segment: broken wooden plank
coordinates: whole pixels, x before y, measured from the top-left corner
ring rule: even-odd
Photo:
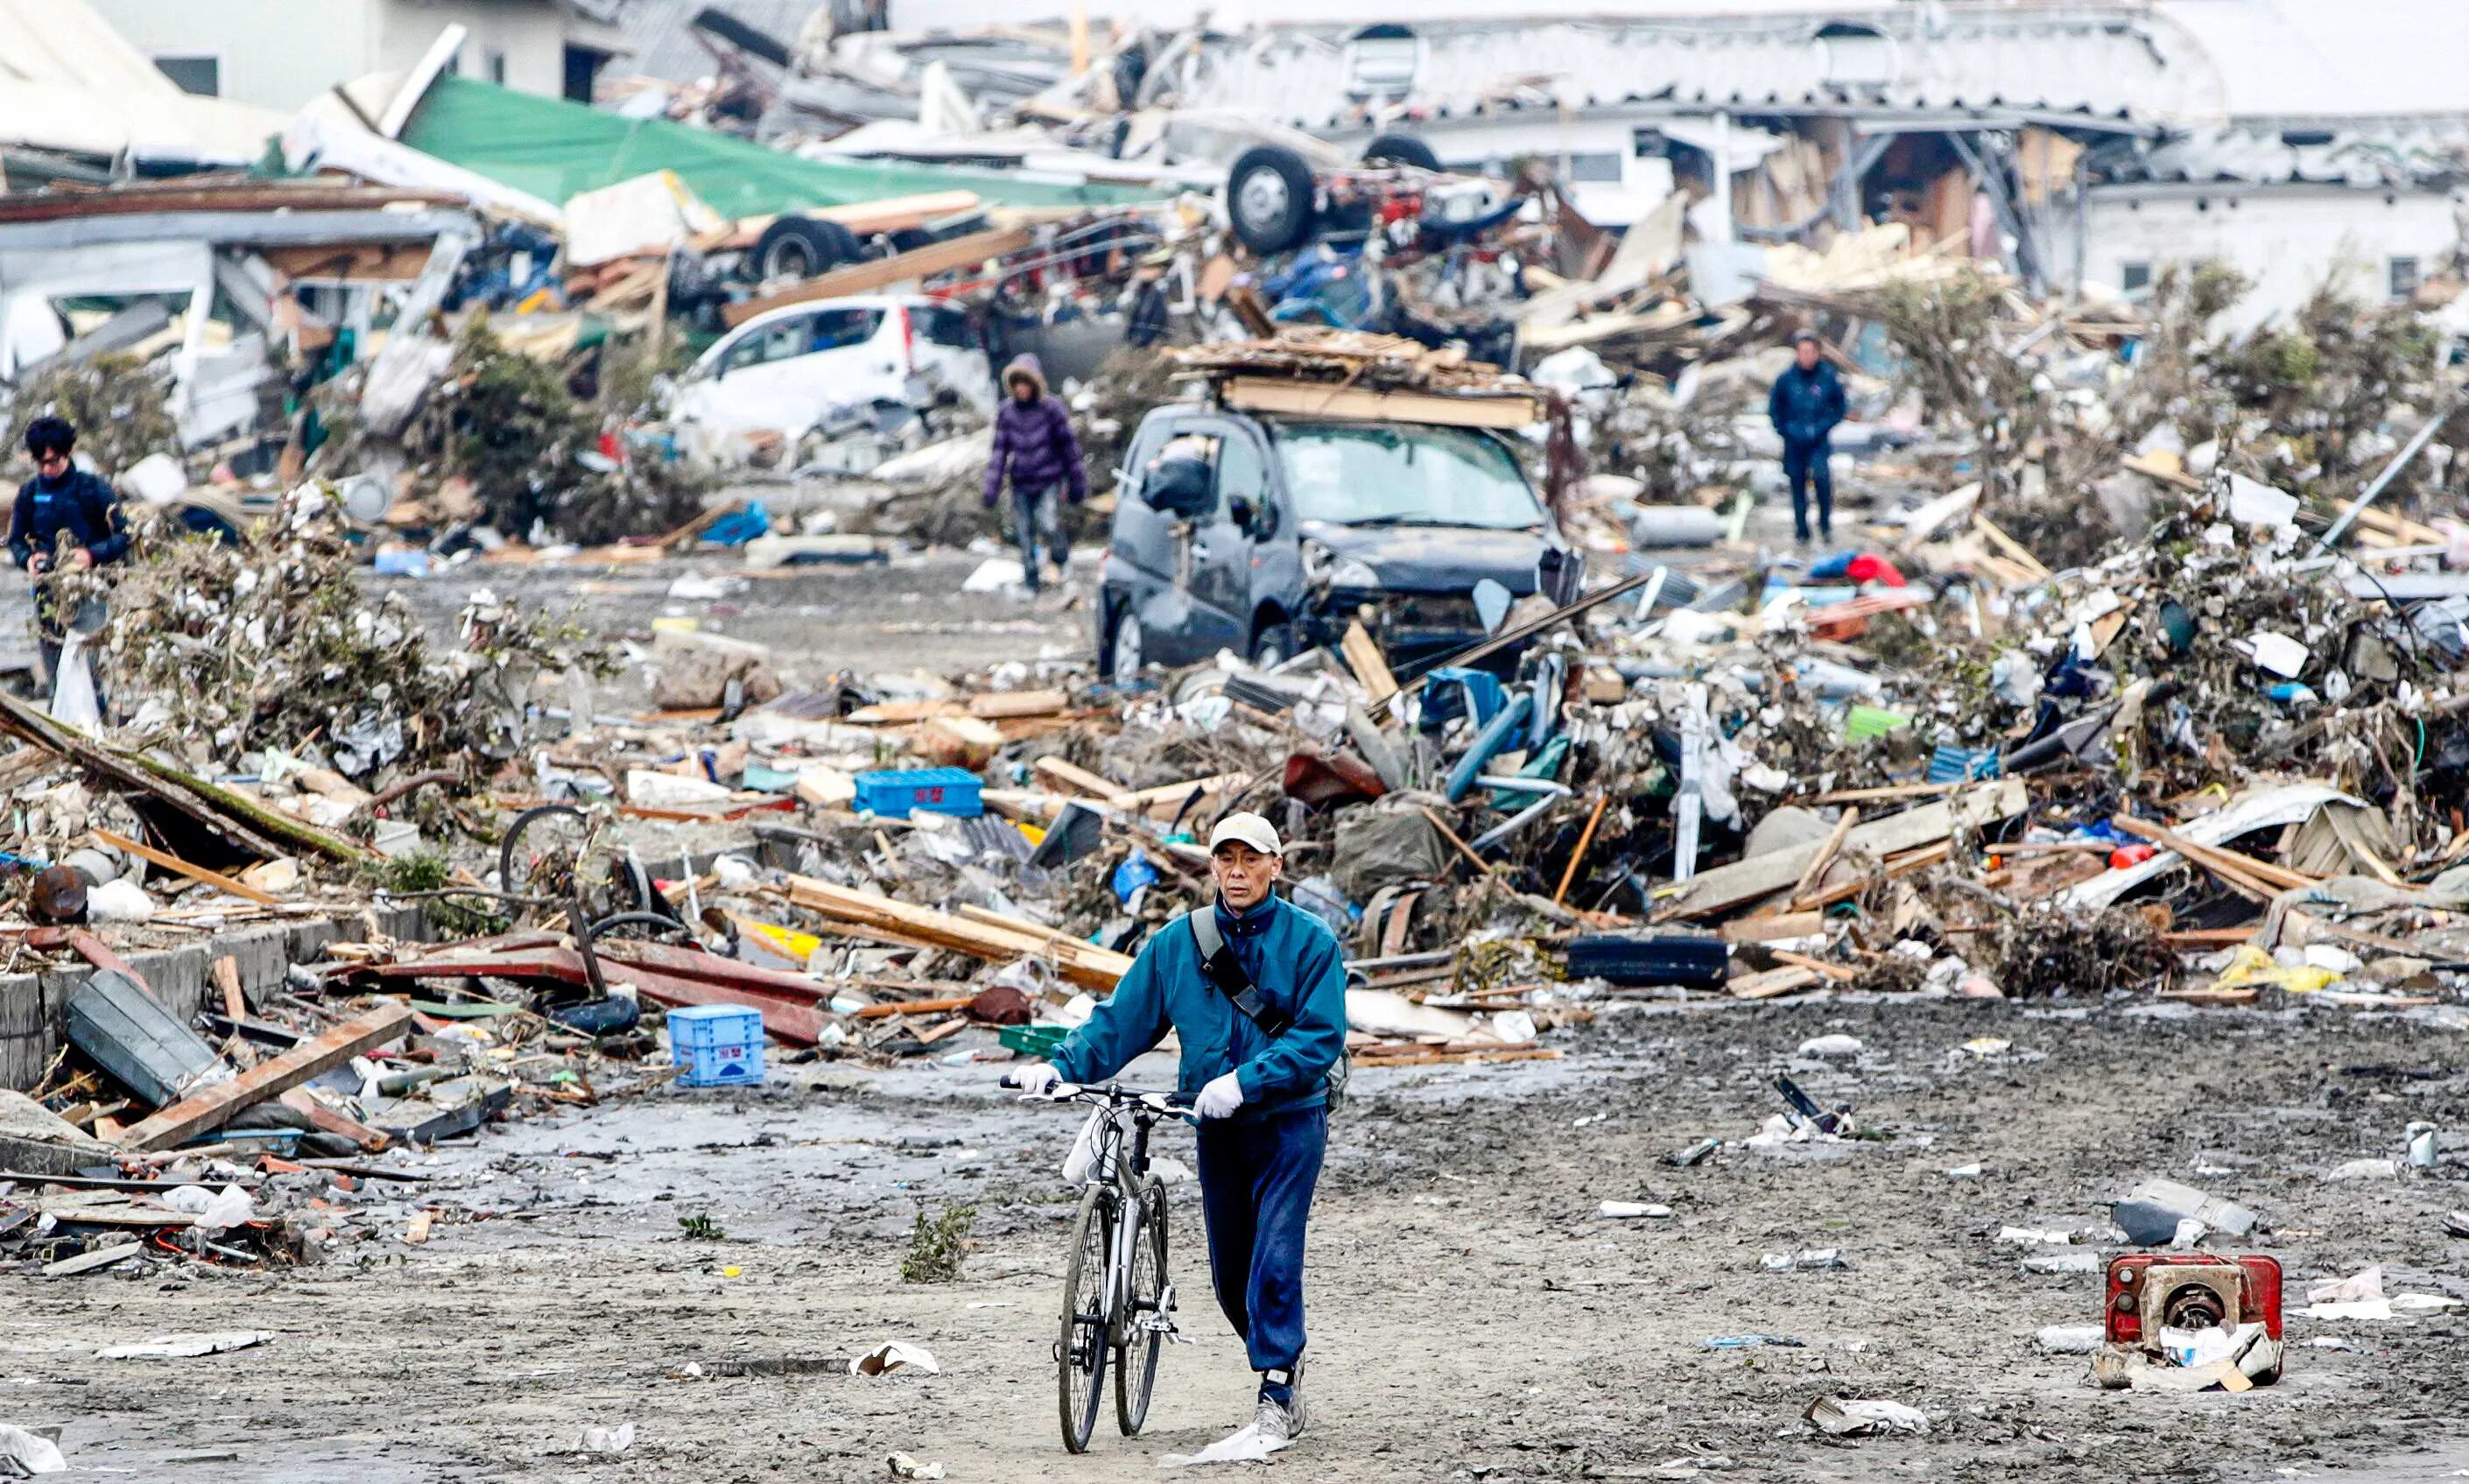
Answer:
[[[892,285],[970,267],[1020,251],[1033,244],[1033,234],[1027,228],[1003,228],[968,234],[874,261],[856,264],[811,278],[774,293],[722,307],[722,318],[731,329],[765,312],[800,303],[874,291]],[[830,217],[828,210],[815,215]]]
[[[1793,992],[1824,983],[1823,977],[1808,968],[1788,966],[1732,980],[1725,988],[1736,999],[1765,999]]]
[[[333,1028],[232,1080],[214,1085],[122,1131],[112,1140],[125,1148],[141,1151],[171,1148],[219,1127],[255,1103],[277,1097],[361,1053],[408,1034],[412,1029],[412,1014],[405,1007],[389,1005]]]
[[[61,1277],[72,1276],[106,1267],[136,1256],[145,1246],[141,1240],[98,1247],[48,1264],[40,1269],[41,1275],[47,1277]]]
[[[1835,824],[1822,843],[1818,851],[1797,880],[1790,894],[1794,901],[1807,896],[1816,886],[1836,858],[1846,839],[1858,821],[1860,812],[1857,806],[1845,806]]]
[[[316,1129],[347,1139],[365,1151],[381,1151],[392,1143],[390,1136],[325,1104],[305,1087],[295,1087],[282,1094],[278,1100],[287,1107],[304,1115]]]
[[[1854,982],[1862,977],[1858,970],[1788,950],[1771,949],[1769,955],[1783,964],[1808,970],[1837,982]]]
[[[1064,691],[1046,689],[995,692],[988,692],[972,697],[967,706],[968,714],[986,720],[1000,720],[1056,715],[1068,707],[1069,698]]]
[[[1341,655],[1355,677],[1365,687],[1369,700],[1375,705],[1386,701],[1400,688],[1377,644],[1359,618],[1350,623],[1340,644]]]
[[[1770,914],[1738,918],[1720,925],[1719,932],[1726,942],[1738,945],[1794,939],[1820,935],[1826,931],[1825,914],[1812,911],[1793,914]]]
[[[281,898],[230,877],[193,864],[168,852],[156,849],[107,829],[97,827],[90,832],[95,839],[186,878],[262,905],[281,905]]]
[[[1058,756],[1049,755],[1038,759],[1033,765],[1033,772],[1075,793],[1129,807],[1127,789]]]
[[[225,955],[213,962],[209,970],[210,978],[219,991],[226,1016],[234,1022],[245,1021],[248,1017],[235,956]]]
[[[1280,378],[1235,376],[1226,382],[1220,399],[1228,406],[1244,410],[1372,422],[1389,422],[1506,430],[1529,428],[1545,420],[1541,400],[1525,394],[1459,395],[1418,391],[1379,391],[1358,386]]]
[[[2221,846],[2202,845],[2154,823],[2121,813],[2112,817],[2112,824],[2222,874],[2245,877],[2276,890],[2305,890],[2320,884],[2318,878]]]
[[[1860,824],[1847,833],[1839,848],[1882,858],[1948,839],[1959,824],[1975,827],[2022,812],[2030,799],[2023,779],[2006,778],[1978,784],[1947,799]],[[1811,842],[1767,852],[1700,873],[1683,885],[1657,916],[1664,918],[1704,916],[1793,888],[1818,853],[1822,843]]]
[[[791,902],[861,931],[865,935],[950,949],[998,962],[1028,957],[1050,961],[1068,978],[1086,987],[1109,991],[1133,963],[1131,958],[1029,924],[997,925],[875,896],[816,878],[790,876],[786,887]]]

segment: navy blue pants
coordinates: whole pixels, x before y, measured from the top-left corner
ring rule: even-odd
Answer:
[[[1304,1347],[1303,1271],[1306,1217],[1323,1160],[1327,1130],[1326,1108],[1310,1107],[1275,1114],[1256,1122],[1205,1121],[1198,1131],[1198,1166],[1214,1290],[1226,1317],[1245,1342],[1254,1371],[1285,1370],[1295,1365]]]
[[[1813,483],[1820,534],[1831,541],[1832,491],[1830,463],[1832,444],[1824,436],[1811,444],[1787,439],[1783,458],[1784,470],[1790,489],[1797,537],[1805,542],[1810,536],[1808,501],[1811,487]]]

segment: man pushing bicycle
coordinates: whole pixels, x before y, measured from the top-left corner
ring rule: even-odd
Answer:
[[[1209,839],[1217,900],[1157,931],[1106,1002],[1058,1047],[1052,1061],[1016,1069],[1004,1080],[1037,1094],[1062,1083],[1100,1082],[1159,1043],[1170,1025],[1181,1042],[1177,1095],[1199,1114],[1198,1165],[1214,1292],[1260,1378],[1254,1425],[1262,1442],[1279,1447],[1303,1432],[1306,1417],[1301,1388],[1305,1343],[1302,1279],[1306,1217],[1323,1158],[1333,1068],[1342,1081],[1346,983],[1340,946],[1325,924],[1273,893],[1284,867],[1281,841],[1267,819],[1238,812],[1219,822]]]

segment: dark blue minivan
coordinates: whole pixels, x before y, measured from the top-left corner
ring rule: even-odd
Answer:
[[[1517,599],[1538,592],[1557,604],[1575,598],[1583,570],[1507,442],[1488,430],[1411,423],[1333,421],[1177,404],[1150,411],[1131,442],[1119,481],[1096,613],[1099,671],[1127,680],[1146,664],[1185,665],[1229,650],[1265,664],[1337,639],[1360,616],[1394,668],[1406,668],[1486,638],[1473,590],[1488,577]]]

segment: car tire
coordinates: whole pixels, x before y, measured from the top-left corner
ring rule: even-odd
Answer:
[[[1310,235],[1317,187],[1310,169],[1299,152],[1281,147],[1261,145],[1246,151],[1234,162],[1227,189],[1227,211],[1233,230],[1244,246],[1262,257],[1280,254],[1301,245]]]
[[[1415,136],[1403,134],[1383,134],[1373,139],[1363,151],[1362,160],[1365,165],[1394,164],[1413,167],[1437,173],[1443,169],[1438,155],[1428,144]]]
[[[856,261],[864,254],[860,243],[848,229],[836,221],[786,215],[773,221],[758,238],[751,254],[755,274],[759,280],[813,278],[840,265]]]
[[[1251,648],[1251,660],[1256,666],[1265,669],[1293,657],[1297,651],[1296,635],[1290,623],[1276,623],[1262,627],[1254,637]]]
[[[1107,637],[1105,661],[1102,671],[1109,682],[1119,684],[1136,679],[1146,661],[1144,633],[1137,616],[1126,610],[1118,612],[1113,617]]]

